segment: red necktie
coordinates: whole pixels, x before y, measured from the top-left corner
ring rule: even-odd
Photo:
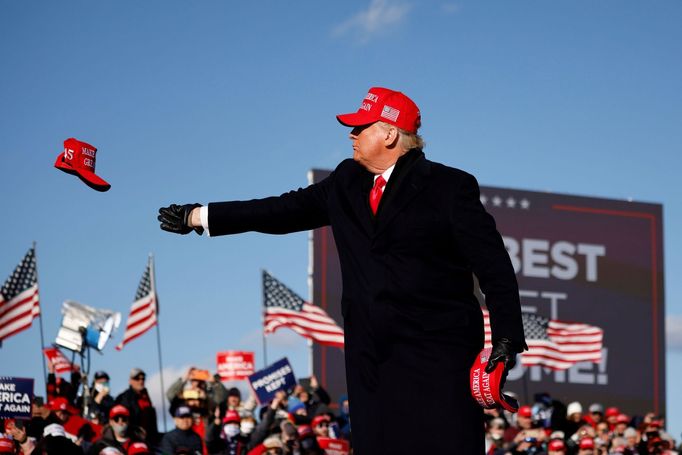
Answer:
[[[376,213],[383,193],[383,189],[386,183],[385,179],[380,175],[375,181],[374,185],[370,192],[369,199],[370,206],[374,215]]]

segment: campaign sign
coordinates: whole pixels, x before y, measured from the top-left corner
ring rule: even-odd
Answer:
[[[270,403],[278,390],[292,391],[296,384],[296,379],[291,366],[287,358],[283,358],[278,361],[263,369],[256,372],[248,377],[250,385],[260,404]]]
[[[54,368],[55,373],[59,374],[64,373],[75,371],[75,367],[63,354],[58,348],[55,347],[43,348],[44,354],[47,358]]]
[[[324,450],[326,455],[348,455],[350,452],[350,445],[348,441],[343,440],[339,439],[325,438],[319,437],[317,440],[320,447]]]
[[[217,353],[217,371],[220,376],[222,381],[234,381],[247,379],[251,375],[254,373],[254,352],[238,351],[224,351]]]
[[[31,378],[0,377],[0,419],[30,419],[32,414],[31,407],[33,396],[33,390],[34,380]]]

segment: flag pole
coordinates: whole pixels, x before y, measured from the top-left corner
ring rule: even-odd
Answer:
[[[40,313],[39,320],[41,343],[40,355],[42,360],[43,374],[43,379],[45,387],[46,393],[47,395],[47,374],[45,358],[43,351],[45,347],[44,337],[43,322],[42,324],[43,317],[43,313],[42,308],[39,303]],[[37,242],[33,241],[33,250],[34,256],[36,276],[36,286],[39,293],[37,258],[36,247],[36,243]]]
[[[267,272],[262,268],[262,284],[263,294],[262,296],[263,300],[262,311],[262,316],[263,338],[262,336],[263,344],[263,356],[264,368],[268,366],[267,359],[267,349],[265,327],[265,313],[266,301],[265,280],[265,276]]]
[[[159,306],[159,300],[155,284],[155,271],[153,255],[151,252],[149,255],[149,262],[151,271],[150,275],[152,288],[155,298],[156,327],[157,341],[157,347],[159,367],[159,373],[161,389],[162,412],[163,414],[164,432],[167,432],[165,396],[165,390],[163,378],[163,370],[160,331]]]

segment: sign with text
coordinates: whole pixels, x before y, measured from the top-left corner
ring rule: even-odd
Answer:
[[[337,439],[318,437],[317,441],[320,447],[324,450],[326,455],[348,455],[350,452],[350,445],[348,441]]]
[[[254,353],[245,351],[225,351],[217,353],[217,371],[222,381],[233,381],[244,380],[254,373]]]
[[[32,415],[31,408],[33,397],[33,392],[34,380],[29,378],[0,377],[0,419],[30,419]]]
[[[50,347],[48,348],[44,348],[43,351],[48,360],[53,367],[56,374],[69,373],[75,370],[75,365],[66,358],[62,352],[58,348],[54,347]]]
[[[517,276],[527,339],[532,348],[509,374],[506,390],[516,392],[523,404],[532,403],[534,394],[544,392],[566,403],[576,400],[586,404],[594,402],[618,406],[627,414],[665,413],[665,313],[663,287],[663,247],[662,206],[657,204],[480,186],[480,200],[484,208],[494,217]],[[338,322],[342,322],[340,306],[342,286],[338,256],[331,229],[326,227],[313,231],[312,269],[313,273],[313,301]],[[346,392],[343,354],[319,345],[313,345],[313,369],[324,388],[335,397]],[[330,172],[313,170],[311,183],[323,180]],[[598,348],[575,354],[583,341]],[[632,386],[633,367],[637,370],[636,388]],[[479,301],[485,309],[485,297],[478,292]]]
[[[296,379],[292,368],[287,358],[283,358],[278,361],[263,369],[256,372],[248,377],[250,385],[260,404],[265,404],[271,401],[278,390],[292,391],[296,384]]]

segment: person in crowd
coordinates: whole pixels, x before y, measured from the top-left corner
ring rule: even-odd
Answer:
[[[151,455],[152,453],[151,449],[146,443],[142,442],[133,442],[128,449],[127,455]]]
[[[289,421],[283,421],[280,425],[280,438],[281,438],[285,455],[300,455],[301,449],[297,428]]]
[[[59,397],[64,397],[71,405],[75,405],[81,380],[81,374],[79,365],[74,365],[69,382],[60,376],[56,376],[52,362],[47,362],[48,375],[46,384],[47,394],[47,401],[48,403]]]
[[[215,418],[208,426],[205,439],[207,448],[209,454],[234,455],[242,455],[247,452],[249,437],[241,434],[241,418],[238,412],[234,410],[228,410],[222,420],[219,417],[219,412],[216,412]]]
[[[350,410],[350,406],[348,396],[344,394],[338,399],[339,411],[338,421],[339,429],[339,433],[338,437],[347,440],[351,440],[351,434],[352,432],[351,427]]]
[[[495,417],[487,423],[486,440],[486,454],[493,455],[504,454],[504,435],[506,428],[506,423],[504,419],[500,417]]]
[[[5,433],[11,437],[5,445],[0,444],[0,449],[4,448],[10,448],[12,451],[3,452],[0,450],[0,453],[14,453],[31,454],[35,447],[37,438],[29,436],[27,432],[27,429],[22,420],[5,420]],[[0,437],[4,436],[0,432]],[[1,437],[0,442],[2,442]]]
[[[604,408],[602,404],[598,403],[592,403],[588,409],[588,414],[583,416],[583,419],[588,423],[595,427],[600,423],[605,421],[604,416]]]
[[[193,412],[202,414],[204,417],[213,413],[215,407],[219,406],[223,403],[227,396],[227,391],[220,381],[219,376],[211,375],[208,371],[190,367],[186,373],[175,381],[166,391],[166,395],[170,403],[171,410],[182,404],[186,404],[193,408]]]
[[[311,422],[311,426],[317,438],[323,437],[326,438],[330,437],[329,427],[331,422],[331,418],[326,414],[322,414],[314,417]]]
[[[14,454],[16,453],[14,440],[10,438],[0,435],[0,454]]]
[[[636,453],[640,440],[640,435],[638,431],[634,428],[627,428],[624,433],[625,444],[625,448],[629,449],[632,453]]]
[[[69,403],[65,397],[59,396],[52,401],[50,408],[63,428],[67,436],[80,445],[84,442],[86,447],[95,439],[99,438],[101,433],[101,427],[81,417],[77,409]]]
[[[136,426],[141,427],[145,432],[147,438],[145,442],[155,446],[159,439],[159,434],[157,426],[157,415],[145,386],[146,374],[142,369],[137,368],[133,368],[129,376],[129,387],[123,392],[116,397],[115,402],[124,406],[130,411],[130,424]]]
[[[264,440],[262,444],[263,452],[259,451],[256,453],[261,453],[265,455],[284,455],[284,446],[279,435],[271,435]],[[253,450],[258,450],[257,448]],[[251,455],[251,453],[248,454]]]
[[[614,436],[624,436],[624,432],[628,427],[630,422],[630,418],[625,414],[621,413],[616,418],[616,424],[612,432]]]
[[[43,436],[37,443],[32,453],[37,454],[46,454],[50,455],[54,454],[65,455],[83,455],[83,450],[68,437],[63,426],[55,423],[47,425],[44,429]]]
[[[517,436],[521,432],[525,430],[529,430],[533,428],[532,414],[532,410],[530,406],[520,406],[515,416],[515,422],[506,429],[503,438],[505,443],[511,443]]]
[[[240,433],[246,437],[250,439],[253,433],[257,423],[253,415],[249,413],[241,417],[240,428]]]
[[[45,404],[43,397],[39,396],[35,396],[32,401],[32,415],[30,420],[26,423],[27,435],[37,440],[42,437],[45,426],[52,423],[60,423],[59,419],[51,411],[50,407]]]
[[[95,442],[89,450],[87,455],[97,455],[102,450],[107,447],[113,447],[125,454],[132,444],[136,442],[145,442],[145,436],[143,428],[130,425],[130,412],[124,405],[114,405],[111,409],[107,418],[108,424],[103,428],[101,438]]]
[[[567,455],[566,449],[567,451],[566,445],[564,441],[560,439],[556,439],[554,440],[550,440],[547,446],[547,455]]]
[[[297,429],[299,441],[300,441],[301,455],[324,455],[324,451],[320,447],[318,443],[314,432],[309,425],[300,425]]]
[[[586,437],[579,440],[578,447],[578,455],[597,455],[594,439],[589,437]]]
[[[612,432],[615,427],[618,415],[622,414],[621,413],[618,407],[608,407],[605,412],[605,418],[606,420],[609,425],[609,428]]]
[[[257,401],[254,395],[250,394],[246,401],[242,401],[241,391],[234,386],[227,391],[227,410],[232,410],[237,411],[240,415],[242,417],[253,414],[257,405]]]
[[[292,394],[297,398],[306,406],[306,415],[311,416],[319,414],[321,406],[328,407],[331,401],[331,398],[325,389],[321,387],[315,375],[310,376],[310,385],[309,389],[298,383]]]
[[[573,401],[567,406],[566,411],[566,420],[563,426],[562,430],[568,435],[572,435],[581,427],[587,423],[582,419],[583,413],[583,409],[581,404],[577,401]]]
[[[191,409],[186,406],[180,406],[175,410],[174,417],[175,429],[167,433],[163,436],[159,445],[159,449],[162,454],[175,454],[179,451],[189,454],[203,454],[203,445],[201,437],[191,428],[193,422]]]
[[[93,381],[90,392],[91,396],[88,405],[88,414],[98,418],[99,423],[103,425],[107,423],[109,414],[115,403],[114,397],[111,396],[110,391],[110,378],[107,372],[103,371],[98,371],[94,373]],[[83,409],[82,402],[82,397],[79,397],[79,407]]]

